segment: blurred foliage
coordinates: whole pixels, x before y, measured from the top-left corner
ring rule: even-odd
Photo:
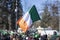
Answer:
[[[51,18],[49,10],[48,12],[48,7],[46,6],[43,13],[42,14],[41,26],[44,27],[48,27],[50,24]]]
[[[48,5],[45,5],[45,7],[44,7],[44,12],[42,13],[42,20],[41,20],[41,25],[42,27],[49,27],[50,25],[53,29],[57,29],[58,30],[59,27],[59,15],[58,15],[58,10],[57,9],[58,9],[58,6],[54,4],[52,6],[50,6],[52,8],[50,9],[51,11],[48,11]],[[55,5],[55,6],[54,5]],[[53,6],[54,6],[54,7]],[[56,8],[56,9],[55,9]],[[55,9],[55,10],[54,10]]]
[[[8,29],[9,30],[9,24],[11,26],[11,28],[13,30],[15,29],[15,24],[16,22],[15,22],[16,21],[16,13],[15,13],[15,8],[16,8],[16,0],[0,0],[0,30],[2,28],[2,29]],[[17,16],[18,16],[17,19],[19,19],[20,16],[22,16],[22,13],[23,11],[22,11],[22,6],[20,2],[22,2],[20,0],[17,0],[18,2],[17,2],[17,7],[18,7]],[[12,21],[9,23],[9,20],[8,19],[9,19],[9,15],[12,15],[10,16],[11,19],[10,20]],[[11,24],[11,25],[10,24]]]

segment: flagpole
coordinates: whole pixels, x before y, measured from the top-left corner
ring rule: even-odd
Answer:
[[[17,19],[17,13],[18,9],[17,4],[17,0],[16,1],[16,8],[15,9],[16,17],[15,28],[17,32],[17,23],[16,25]]]

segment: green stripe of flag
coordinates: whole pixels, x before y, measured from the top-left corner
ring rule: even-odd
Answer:
[[[34,22],[41,19],[40,18],[39,16],[36,8],[34,4],[33,6],[30,10],[29,12],[33,23]]]

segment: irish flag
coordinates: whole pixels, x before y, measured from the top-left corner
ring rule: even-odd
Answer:
[[[30,10],[29,12],[25,13],[26,14],[22,16],[17,22],[22,30],[22,31],[26,32],[28,29],[32,24],[34,22],[38,20],[40,20],[40,18],[36,9],[35,5],[33,5],[33,6]]]

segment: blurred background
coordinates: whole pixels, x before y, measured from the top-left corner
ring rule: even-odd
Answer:
[[[41,19],[41,20],[34,23],[33,24],[35,27],[41,26],[42,27],[46,28],[46,27],[51,27],[52,29],[60,30],[59,24],[60,24],[59,20],[60,20],[59,18],[60,18],[60,1],[59,0],[42,0],[42,1],[37,0],[35,1],[35,0],[32,1],[32,0],[29,0],[27,1],[27,0],[0,0],[0,29],[4,29],[4,30],[7,29],[7,30],[17,30],[18,29],[18,25],[16,25],[16,21],[23,15],[32,7],[32,5],[35,5],[37,9],[37,10]],[[39,1],[39,2],[38,1]],[[34,3],[33,3],[34,2]],[[38,2],[38,3],[37,3]]]

